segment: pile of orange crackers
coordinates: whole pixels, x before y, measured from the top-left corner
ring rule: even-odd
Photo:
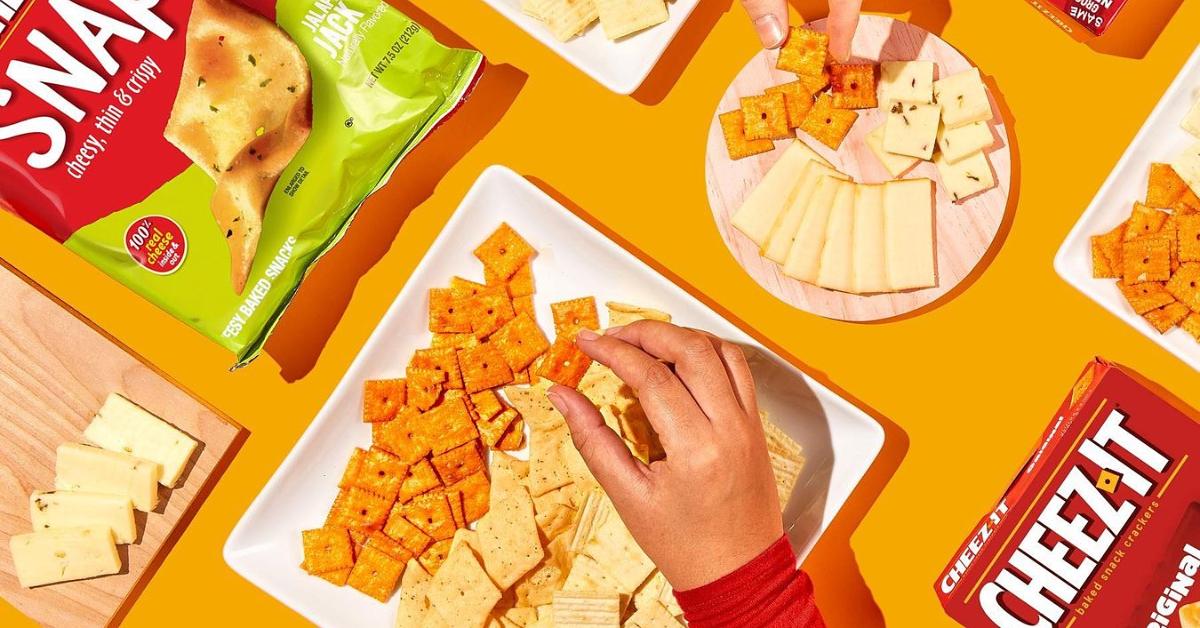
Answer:
[[[731,159],[739,159],[773,150],[775,140],[793,137],[793,129],[799,129],[831,149],[837,150],[859,117],[857,110],[877,107],[875,66],[871,64],[851,64],[829,63],[828,36],[812,29],[793,27],[778,56],[776,68],[797,74],[797,80],[768,88],[760,95],[741,98],[741,108],[720,114],[719,120]]]
[[[1152,163],[1145,202],[1136,202],[1130,218],[1107,233],[1092,237],[1093,277],[1118,279],[1118,288],[1135,312],[1144,318],[1161,334],[1180,327],[1200,342],[1200,199],[1168,163]]]
[[[532,261],[537,252],[507,224],[503,224],[473,253],[484,265],[484,284],[454,276],[448,288],[433,288],[429,294],[431,346],[414,352],[403,379],[366,381],[362,419],[372,425],[372,446],[352,452],[324,527],[303,532],[304,570],[337,585],[349,585],[383,602],[391,597],[409,559],[416,558],[426,570],[435,574],[448,554],[454,533],[488,513],[490,485],[483,448],[512,451],[524,447],[525,422],[519,411],[506,405],[495,389],[540,377],[576,388],[592,361],[575,347],[573,337],[580,328],[600,328],[594,299],[589,297],[552,304],[557,339],[552,345],[535,321]]]

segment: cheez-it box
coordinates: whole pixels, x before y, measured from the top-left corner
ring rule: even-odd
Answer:
[[[1139,382],[1119,366],[1098,359],[1090,363],[1046,431],[1040,443],[995,508],[978,523],[934,584],[946,613],[965,626],[1036,627],[1169,627],[1200,628],[1200,423]]]
[[[1103,34],[1117,17],[1128,0],[1027,0],[1032,6],[1053,22],[1061,29],[1080,41],[1086,41]]]

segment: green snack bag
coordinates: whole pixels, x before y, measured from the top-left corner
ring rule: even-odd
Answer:
[[[463,102],[485,65],[479,52],[445,48],[425,29],[384,2],[362,0],[197,0],[168,2],[161,0],[5,0],[0,6],[0,206],[24,218],[136,292],[236,354],[238,367],[255,358],[312,264],[341,238],[362,201],[386,181],[403,157]]]

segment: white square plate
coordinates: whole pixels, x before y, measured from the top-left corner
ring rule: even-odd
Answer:
[[[522,12],[519,0],[483,0],[490,6],[576,67],[611,91],[625,95],[633,93],[644,81],[698,4],[700,0],[675,0],[668,3],[669,19],[663,23],[616,41],[608,40],[599,23],[592,24],[582,35],[565,42],[559,42],[542,22]]]
[[[1179,126],[1192,105],[1200,96],[1200,47],[1198,47],[1159,102],[1089,206],[1059,249],[1054,262],[1056,272],[1070,284],[1195,369],[1200,370],[1200,344],[1180,328],[1161,335],[1130,307],[1112,279],[1096,279],[1092,277],[1090,237],[1108,232],[1129,217],[1134,202],[1145,199],[1151,162],[1169,162],[1198,140]]]
[[[377,626],[391,623],[394,609],[347,587],[338,588],[301,571],[302,551],[299,531],[321,526],[352,448],[370,445],[370,428],[360,420],[362,381],[402,376],[411,352],[427,345],[427,289],[446,284],[454,274],[479,280],[483,271],[470,251],[502,222],[508,222],[540,252],[534,262],[538,319],[552,337],[549,303],[592,294],[601,305],[610,299],[670,311],[678,324],[705,329],[744,346],[759,386],[760,404],[779,425],[803,446],[807,462],[785,514],[793,544],[803,559],[873,462],[884,441],[883,428],[866,414],[769,351],[699,301],[611,241],[513,171],[495,165],[484,172],[432,246],[315,420],[234,529],[225,546],[225,560],[234,570],[310,620],[322,626]]]

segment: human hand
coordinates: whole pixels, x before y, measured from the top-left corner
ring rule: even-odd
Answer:
[[[775,48],[781,45],[786,39],[789,21],[787,0],[741,0],[744,8],[752,21],[764,47]],[[830,37],[830,50],[834,58],[839,61],[845,61],[849,56],[852,39],[856,30],[861,9],[861,0],[829,0],[830,11],[827,31]]]
[[[662,322],[645,320],[609,330],[603,336],[587,330],[580,331],[575,342],[583,352],[610,368],[634,390],[665,451],[666,459],[646,465],[631,455],[623,440],[607,426],[595,406],[576,390],[556,385],[547,392],[551,402],[566,418],[574,443],[594,476],[603,487],[635,539],[676,590],[687,590],[708,584],[746,564],[780,538],[783,532],[780,506],[756,402],[754,381],[742,349],[709,335]]]

